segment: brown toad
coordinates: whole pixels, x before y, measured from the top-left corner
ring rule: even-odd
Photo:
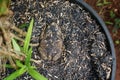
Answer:
[[[39,49],[38,49],[40,53],[42,59],[47,60],[51,60],[55,61],[59,59],[61,57],[63,50],[63,36],[61,30],[56,23],[51,23],[51,25],[45,27],[41,34],[40,39],[41,40],[40,43]]]

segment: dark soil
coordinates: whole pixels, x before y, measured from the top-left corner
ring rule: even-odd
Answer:
[[[63,42],[64,44],[64,49],[59,59],[55,61],[42,59],[40,55],[40,51],[38,51],[38,45],[37,47],[33,47],[33,58],[37,60],[41,60],[43,62],[42,63],[38,65],[33,63],[33,65],[37,66],[38,71],[45,76],[50,80],[99,80],[109,80],[111,76],[111,72],[112,62],[111,52],[109,51],[109,47],[108,42],[105,35],[102,31],[101,26],[91,17],[89,13],[82,8],[82,6],[77,5],[64,0],[37,0],[36,1],[32,0],[26,1],[28,0],[20,0],[18,1],[13,1],[11,5],[11,9],[14,11],[14,15],[13,20],[17,26],[20,26],[21,24],[26,22],[28,24],[31,18],[34,17],[35,19],[34,27],[33,32],[32,39],[32,43],[39,43],[40,41],[40,35],[43,30],[44,27],[49,25],[53,22],[57,24],[61,29],[62,35],[64,38]],[[24,74],[24,75],[17,79],[20,80],[27,80],[32,78],[28,75]]]
[[[115,22],[114,21],[115,18],[119,18],[120,20],[120,0],[106,0],[111,2],[111,4],[103,6],[104,7],[98,7],[96,6],[97,0],[91,0],[93,1],[89,0],[83,0],[85,1],[94,8],[97,12],[98,13],[102,10],[101,14],[99,14],[103,19],[105,21],[112,21],[110,22],[114,23],[113,25],[107,25],[108,28],[111,34],[112,38],[114,42],[116,53],[117,65],[116,69],[117,67],[116,75],[116,79],[114,80],[120,80],[120,44],[116,44],[115,42],[116,40],[120,40],[120,32],[119,34],[120,30],[120,27],[118,30],[117,28],[115,32],[112,31],[115,30],[115,24],[114,26]],[[113,11],[115,13],[116,17],[112,19],[111,17],[110,19],[110,11]]]

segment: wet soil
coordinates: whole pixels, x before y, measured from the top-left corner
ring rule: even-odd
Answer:
[[[33,65],[37,66],[38,71],[45,76],[50,80],[99,80],[97,79],[104,80],[109,80],[111,76],[112,58],[108,43],[105,35],[102,31],[101,27],[90,15],[87,11],[85,11],[83,7],[76,4],[74,4],[64,0],[37,0],[23,1],[25,0],[13,1],[11,5],[11,8],[14,12],[13,20],[17,26],[19,26],[25,22],[26,22],[27,25],[33,16],[35,20],[32,38],[32,43],[39,43],[41,42],[40,37],[41,33],[44,31],[44,27],[49,26],[50,26],[54,21],[61,30],[63,38],[63,41],[64,47],[60,57],[58,60],[44,60],[44,58],[42,58],[40,54],[42,54],[41,51],[38,51],[38,47],[41,45],[34,47],[33,48],[33,55],[32,57],[37,60],[41,60],[43,62],[39,64],[40,65],[33,63]],[[22,76],[17,79],[19,80],[25,80],[32,79],[27,73]]]
[[[114,24],[113,25],[108,25],[107,26],[111,34],[112,38],[114,42],[116,53],[117,65],[116,69],[117,67],[116,76],[116,80],[119,80],[120,78],[120,44],[116,44],[116,42],[115,44],[116,40],[120,40],[120,32],[119,34],[120,30],[120,29],[116,29],[115,33],[113,30],[115,30],[115,26],[114,25],[115,24],[114,20],[115,18],[111,19],[113,18],[110,18],[110,11],[113,11],[115,14],[117,19],[118,18],[120,18],[120,3],[119,5],[120,1],[120,0],[106,0],[111,2],[111,4],[103,6],[103,8],[99,7],[96,6],[97,0],[91,0],[93,1],[87,0],[83,0],[85,1],[95,9],[97,13],[100,13],[101,9],[102,9],[102,10],[101,14],[99,14],[103,19],[105,21],[110,21]]]

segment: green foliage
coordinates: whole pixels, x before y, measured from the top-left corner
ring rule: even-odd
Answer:
[[[15,51],[21,51],[20,48],[20,46],[16,43],[15,39],[12,39],[12,44]]]
[[[114,21],[115,23],[114,27],[117,29],[119,29],[120,27],[120,18],[116,18]]]
[[[108,21],[104,22],[107,24],[114,26],[114,29],[111,31],[114,32],[114,34],[119,32],[116,30],[120,29],[120,18],[116,17],[116,15],[111,9],[110,13],[110,17],[112,20],[112,22]],[[115,44],[118,45],[120,44],[120,40],[115,40]]]
[[[113,22],[107,21],[104,22],[109,25],[113,25]]]
[[[27,23],[23,23],[25,24],[21,24],[19,27],[20,29],[27,28],[28,28],[29,24]]]
[[[115,18],[116,17],[115,13],[111,10],[110,12],[110,16],[111,18]]]
[[[115,43],[116,44],[120,44],[120,40],[116,40]]]
[[[4,79],[5,80],[13,80],[17,78],[19,76],[26,72],[27,69],[26,66],[23,66],[23,67],[17,70]]]
[[[38,72],[31,68],[30,69],[29,67],[28,72],[34,79],[39,80],[46,80],[48,79],[44,78],[44,76],[40,75]]]
[[[10,4],[10,0],[0,0],[0,16],[5,15],[9,13],[9,9],[8,9]]]
[[[112,3],[105,0],[101,1],[102,0],[98,0],[96,6],[102,6],[107,5]]]
[[[20,47],[14,39],[12,39],[12,41],[13,47],[15,51],[20,51],[24,53],[25,53],[26,56],[25,61],[21,61],[17,60],[15,61],[18,69],[14,72],[9,75],[8,77],[4,78],[4,80],[13,80],[20,76],[26,72],[28,72],[34,79],[39,80],[47,80],[47,78],[46,78],[42,75],[40,74],[36,71],[34,66],[32,66],[30,61],[31,59],[32,51],[32,47],[29,46],[32,32],[33,24],[34,20],[32,19],[29,26],[27,34],[25,40],[24,45],[22,50],[20,50]]]
[[[104,23],[111,25],[113,25],[115,29],[112,31],[114,32],[118,29],[120,29],[120,18],[117,18],[115,13],[111,10],[109,16],[110,14],[110,18],[114,21],[110,22],[112,21],[107,21]]]
[[[33,21],[34,23],[33,19],[32,19],[29,26],[27,35],[26,36],[23,48],[23,52],[26,54],[28,50],[31,37],[32,31]]]

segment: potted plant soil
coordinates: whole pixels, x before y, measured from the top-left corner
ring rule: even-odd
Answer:
[[[114,47],[112,40],[108,31],[104,23],[101,19],[92,8],[83,1],[81,0],[22,0],[16,1],[18,0],[12,0],[11,5],[10,7],[14,14],[12,19],[16,26],[21,26],[21,24],[25,24],[26,28],[33,16],[35,20],[32,35],[31,44],[38,44],[37,46],[33,46],[32,60],[33,59],[37,61],[37,63],[32,63],[33,66],[36,66],[37,70],[41,74],[45,76],[48,80],[115,80],[116,62]],[[15,79],[18,80],[30,80],[28,79],[34,80],[28,73],[26,73]],[[10,72],[6,71],[7,75],[11,74],[12,71],[7,70]]]

